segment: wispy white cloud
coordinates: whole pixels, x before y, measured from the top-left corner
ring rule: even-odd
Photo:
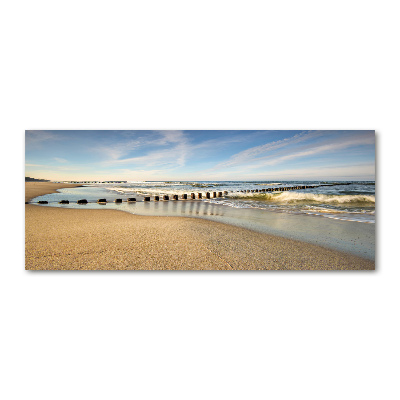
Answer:
[[[183,131],[176,130],[172,131],[168,131],[164,130],[166,131],[158,131],[158,134],[161,135],[161,139],[157,140],[158,145],[164,145],[170,143],[179,143],[187,141],[187,137],[185,135]]]
[[[61,163],[66,163],[69,161],[63,158],[55,157],[53,158],[56,162]]]
[[[162,138],[158,145],[167,145],[171,143],[175,145],[167,152],[168,160],[171,160],[171,157],[173,157],[175,164],[179,167],[185,166],[187,157],[190,151],[189,141],[184,132],[180,131],[160,131]],[[165,156],[165,152],[162,152],[157,155],[157,151],[155,155],[160,156],[160,155]],[[158,160],[166,161],[163,156]]]
[[[124,140],[113,143],[105,143],[95,146],[92,150],[100,153],[105,163],[110,165],[111,164],[144,163],[148,162],[150,166],[158,162],[161,164],[168,164],[167,158],[175,157],[175,163],[181,166],[185,165],[187,153],[186,149],[187,139],[182,131],[155,131],[148,135],[138,132],[124,132]],[[131,153],[151,146],[162,149],[152,151],[146,155],[141,156],[129,157],[130,152]]]
[[[31,149],[33,148],[40,147],[44,144],[50,141],[59,140],[60,138],[59,136],[50,131],[31,130],[27,130],[26,132],[25,130],[25,144],[27,149]]]
[[[170,166],[184,166],[184,160],[180,151],[181,150],[174,148],[176,149],[169,149],[157,151],[154,151],[142,156],[128,158],[110,161],[106,164],[118,165],[119,164],[124,164],[141,165],[144,167],[161,166],[165,167]]]
[[[340,150],[346,149],[355,146],[369,145],[374,144],[374,136],[370,135],[356,134],[343,137],[338,140],[333,141],[329,139],[321,144],[320,143],[312,144],[308,145],[309,150],[300,150],[294,151],[290,154],[282,156],[277,157],[273,157],[269,160],[260,162],[253,166],[253,168],[257,168],[269,165],[275,165],[291,160],[298,158],[311,157],[317,155],[327,153],[331,153]]]
[[[143,142],[136,140],[130,140],[122,142],[113,144],[114,143],[108,144],[110,143],[95,146],[92,150],[97,152],[101,154],[103,159],[104,158],[107,160],[118,160],[122,157],[126,155],[130,152],[143,145]]]
[[[329,131],[313,131],[311,132],[304,132],[294,135],[293,137],[273,142],[247,149],[234,155],[230,159],[215,166],[212,170],[223,169],[235,167],[242,167],[252,169],[275,165],[299,158],[311,157],[320,154],[333,152],[349,148],[355,146],[369,145],[374,144],[375,138],[373,132],[368,133],[355,131],[347,135],[337,136],[331,136]]]
[[[144,167],[152,167],[156,166],[166,168],[177,168],[186,166],[189,159],[196,155],[198,158],[207,156],[207,150],[214,151],[217,149],[222,149],[225,145],[241,140],[236,136],[220,139],[211,139],[196,143],[191,143],[189,135],[182,131],[159,131],[148,139],[144,139],[140,142],[142,146],[153,146],[159,148],[139,156],[123,158],[123,157],[109,159],[106,164],[113,165],[124,164],[141,165]]]
[[[242,151],[234,155],[228,160],[217,165],[216,168],[220,168],[243,164],[258,158],[259,157],[269,153],[269,152],[277,150],[287,146],[294,145],[303,141],[308,140],[322,134],[318,132],[302,132],[297,134],[292,137],[253,147]]]
[[[54,167],[52,168],[56,169],[60,171],[77,171],[82,170],[82,166],[74,165],[76,166],[60,166]]]

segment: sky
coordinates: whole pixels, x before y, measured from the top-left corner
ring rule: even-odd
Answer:
[[[69,131],[53,130],[39,131],[25,131],[25,174],[30,177],[55,181],[74,180],[124,180],[128,181],[195,180],[375,180],[375,131],[335,131],[331,130],[325,131],[255,131],[233,130],[215,131],[211,130],[179,131],[156,130],[135,131],[73,130]]]

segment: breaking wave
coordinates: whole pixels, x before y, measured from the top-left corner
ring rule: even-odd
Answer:
[[[332,195],[309,193],[288,192],[276,193],[244,193],[238,192],[236,193],[230,193],[228,197],[240,199],[244,199],[264,201],[269,201],[285,203],[298,203],[302,202],[313,203],[335,203],[339,204],[354,203],[369,203],[371,206],[375,204],[375,195]]]

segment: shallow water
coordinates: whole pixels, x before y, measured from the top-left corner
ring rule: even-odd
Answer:
[[[200,218],[221,222],[261,232],[304,241],[371,259],[375,259],[375,223],[359,223],[358,221],[349,219],[349,212],[342,213],[336,209],[331,212],[330,210],[322,215],[318,215],[319,210],[315,211],[310,208],[308,214],[296,208],[282,211],[279,207],[264,207],[248,205],[235,204],[235,199],[228,196],[220,199],[200,200],[156,201],[144,202],[143,195],[150,192],[135,193],[131,188],[123,188],[130,190],[122,191],[102,186],[88,186],[86,187],[60,189],[58,193],[50,194],[33,199],[32,203],[41,200],[50,201],[44,207],[52,206],[65,208],[92,209],[114,209],[140,215],[165,216],[182,216]],[[82,205],[75,204],[78,199],[87,199],[90,204]],[[108,202],[104,205],[96,203],[98,198],[106,198]],[[57,204],[62,198],[71,201],[68,205]],[[137,202],[130,203],[126,202],[127,197],[136,197]],[[124,202],[120,204],[112,202],[117,198],[122,198]],[[294,192],[281,192],[285,195]],[[333,217],[327,216],[329,211]],[[340,218],[343,213],[345,219]],[[253,204],[258,203],[257,199]]]
[[[205,197],[205,192],[229,192],[223,199],[212,199],[208,202],[217,202],[226,206],[236,208],[254,208],[299,214],[311,214],[331,219],[336,219],[367,223],[375,223],[375,182],[331,182],[309,181],[296,181],[274,182],[270,181],[258,182],[232,181],[212,182],[134,182],[125,184],[105,185],[104,187],[121,195],[130,194],[138,194],[150,196],[157,195],[164,195],[200,193]],[[283,191],[286,187],[301,186],[315,186],[311,188],[298,190]],[[284,189],[280,192],[261,192],[272,188]]]

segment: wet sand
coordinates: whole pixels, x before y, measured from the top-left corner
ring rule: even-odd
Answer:
[[[131,215],[125,212],[112,210],[68,209],[45,207],[27,204],[25,208],[25,249],[26,269],[31,270],[279,270],[370,270],[375,268],[373,262],[359,257],[299,241],[278,237],[212,221],[185,217],[161,217]],[[26,186],[25,201],[44,194],[54,192],[61,187],[75,187],[79,185],[28,182]]]

